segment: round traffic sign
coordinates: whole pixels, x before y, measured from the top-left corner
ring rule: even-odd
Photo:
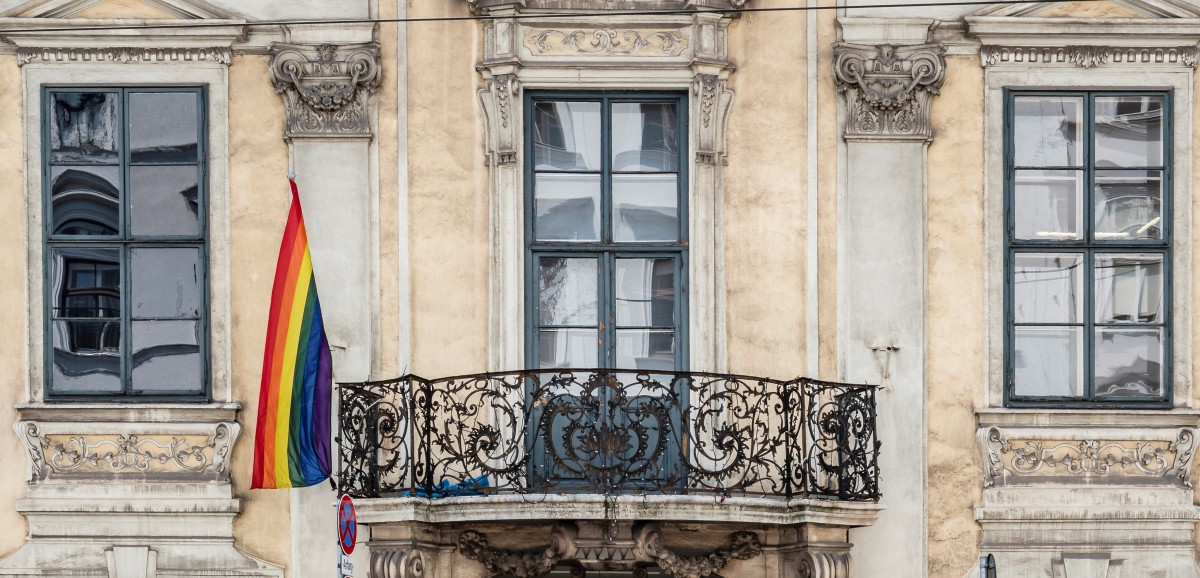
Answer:
[[[357,523],[355,507],[351,498],[347,495],[343,495],[338,506],[338,540],[341,551],[346,555],[352,554],[357,540]]]

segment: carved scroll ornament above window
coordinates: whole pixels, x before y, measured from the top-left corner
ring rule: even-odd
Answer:
[[[566,11],[570,10],[589,11],[612,10],[628,11],[633,10],[668,10],[702,8],[736,9],[749,7],[750,0],[465,0],[474,12],[519,8],[529,9]]]

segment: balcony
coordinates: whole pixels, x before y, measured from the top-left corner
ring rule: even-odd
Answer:
[[[643,504],[689,501],[688,496],[707,496],[706,502],[734,500],[776,510],[823,501],[876,502],[880,495],[874,386],[833,383],[801,378],[786,381],[748,376],[692,372],[653,372],[598,369],[494,372],[429,380],[411,374],[394,380],[340,385],[338,480],[341,491],[359,498],[392,498],[429,503],[441,501],[487,503],[515,503],[499,495],[539,495],[581,503],[603,496],[605,514],[632,496]]]

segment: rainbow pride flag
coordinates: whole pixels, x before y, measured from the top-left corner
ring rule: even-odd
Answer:
[[[332,381],[330,349],[325,335],[304,222],[295,181],[290,181],[292,200],[278,260],[270,307],[255,437],[252,488],[281,488],[311,486],[330,476],[330,432]]]

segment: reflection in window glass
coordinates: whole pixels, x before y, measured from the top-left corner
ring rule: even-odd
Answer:
[[[202,93],[200,89],[117,89],[89,92],[70,89],[48,89],[45,98],[49,112],[44,133],[46,254],[48,396],[202,395],[207,387],[205,316],[207,311],[204,226]]]
[[[1014,94],[1009,101],[1010,128],[1007,192],[1009,197],[1007,314],[1009,341],[1007,359],[1009,402],[1096,403],[1168,402],[1169,316],[1169,168],[1162,165],[1170,148],[1165,127],[1167,95],[1161,93],[1135,94],[1081,92],[1057,95]]]

